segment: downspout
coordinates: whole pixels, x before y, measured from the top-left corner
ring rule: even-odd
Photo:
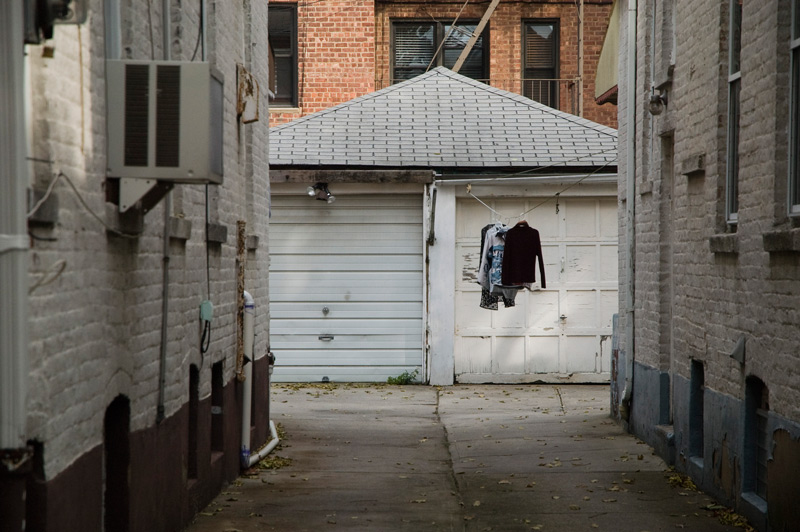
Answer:
[[[253,377],[254,324],[254,300],[249,292],[244,291],[243,333],[244,345],[244,372],[245,378],[244,383],[242,413],[241,438],[241,463],[243,468],[251,467],[261,460],[278,445],[279,440],[273,420],[269,421],[271,440],[267,445],[255,453],[251,452],[250,444],[251,436],[251,412]]]
[[[166,362],[168,347],[169,284],[170,242],[171,192],[168,192],[164,199],[162,257],[162,311],[160,357],[160,368],[157,415],[157,424],[165,419]],[[166,62],[171,59],[170,46],[170,0],[162,0],[162,22],[163,58]]]
[[[637,0],[628,0],[627,47],[626,53],[627,57],[626,132],[626,210],[625,215],[626,237],[625,250],[627,258],[626,265],[625,310],[626,323],[625,334],[625,384],[620,401],[620,415],[627,422],[630,418],[634,362],[635,356],[634,339],[635,265],[635,154],[636,142],[635,136],[636,126],[636,84],[637,4]]]
[[[0,7],[0,139],[0,210],[0,324],[0,468],[4,473],[16,471],[25,459],[26,437],[25,433],[28,368],[28,260],[27,209],[26,194],[29,178],[24,152],[26,135],[23,88],[24,70],[23,64],[24,48],[22,2],[1,2]],[[14,457],[17,451],[23,452],[21,456]]]

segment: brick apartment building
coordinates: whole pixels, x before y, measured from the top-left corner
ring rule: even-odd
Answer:
[[[3,2],[0,11],[0,185],[0,494],[0,530],[162,532],[179,530],[240,472],[244,389],[237,350],[240,277],[255,300],[255,346],[253,350],[253,399],[251,445],[257,448],[268,439],[268,297],[267,202],[252,200],[269,196],[268,163],[260,154],[268,151],[267,101],[262,90],[260,121],[248,123],[237,115],[238,86],[247,69],[263,87],[267,85],[267,48],[254,45],[267,30],[266,2],[144,2],[88,0],[88,15],[83,23],[55,26],[49,38],[25,17],[38,2]],[[125,178],[109,167],[124,154],[124,165],[143,167],[147,179]],[[114,143],[123,122],[144,122],[154,125],[125,132],[145,142]],[[198,172],[181,171],[186,159],[197,160]],[[9,276],[8,262],[19,258],[16,278]],[[213,302],[213,314],[200,314],[203,300]],[[187,157],[185,141],[201,143]],[[111,118],[125,110],[126,121]],[[200,102],[187,111],[186,100]],[[139,112],[157,109],[159,116]]]
[[[420,74],[437,66],[452,67],[489,6],[489,1],[463,3],[459,0],[426,2],[399,0],[388,1],[334,0],[322,2],[288,2],[270,1],[270,44],[276,73],[270,112],[270,125],[277,125],[338,104]],[[534,2],[500,1],[459,73],[499,88],[524,95],[556,108],[616,128],[616,105],[600,105],[595,101],[594,78],[612,7],[612,0],[583,0],[578,2],[562,0]]]
[[[620,290],[619,360],[612,374],[613,405],[629,428],[706,491],[745,514],[758,530],[795,530],[800,522],[798,469],[800,461],[800,141],[800,1],[685,0],[661,2],[620,0],[619,152]]]

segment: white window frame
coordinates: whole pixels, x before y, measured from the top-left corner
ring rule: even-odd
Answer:
[[[800,139],[800,116],[797,111],[800,104],[800,22],[797,18],[800,18],[800,0],[792,0],[791,12],[790,63],[790,94],[789,117],[789,164],[788,187],[788,216],[800,216],[800,147],[798,143]]]
[[[739,141],[740,127],[739,121],[740,117],[741,65],[741,28],[743,21],[743,16],[739,21],[738,36],[739,44],[738,57],[734,57],[734,16],[736,5],[740,0],[729,0],[728,77],[728,105],[727,120],[726,157],[725,210],[727,223],[735,225],[738,221]]]

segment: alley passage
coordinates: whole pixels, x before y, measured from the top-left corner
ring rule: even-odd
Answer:
[[[732,517],[668,469],[649,447],[622,431],[609,417],[608,386],[493,385],[448,387],[333,385],[274,385],[272,396],[272,416],[286,438],[267,460],[231,485],[197,517],[187,532],[375,530],[380,531],[582,531],[647,532],[685,530],[709,532],[743,530],[723,523]]]

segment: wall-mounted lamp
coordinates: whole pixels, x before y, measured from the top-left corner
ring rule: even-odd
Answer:
[[[662,113],[668,101],[666,89],[656,89],[654,86],[652,89],[648,107],[650,114],[656,116]]]
[[[325,201],[329,204],[334,203],[336,199],[334,195],[329,191],[327,183],[316,183],[315,185],[307,187],[306,191],[309,197],[314,197],[318,200]]]

